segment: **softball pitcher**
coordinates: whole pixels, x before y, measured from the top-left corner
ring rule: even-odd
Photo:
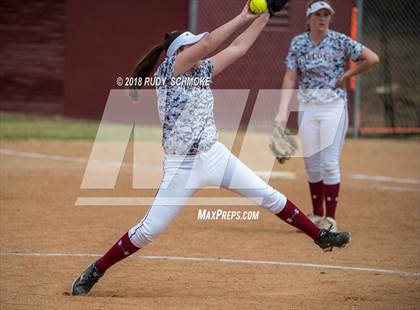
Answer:
[[[313,214],[309,214],[310,219],[321,228],[333,226],[332,231],[337,231],[335,216],[341,179],[340,174],[339,160],[348,126],[347,101],[345,86],[346,80],[369,69],[379,62],[379,57],[368,48],[341,33],[336,32],[329,29],[334,10],[329,1],[312,0],[308,4],[306,12],[308,30],[292,39],[286,61],[287,70],[283,80],[282,89],[293,89],[298,79],[298,99],[300,107],[299,134],[310,191],[313,209]],[[287,112],[291,94],[286,92],[282,97],[279,112],[276,118],[276,123],[284,125],[287,121]],[[358,64],[346,71],[346,65],[350,59]],[[324,197],[326,213],[324,213]]]
[[[330,250],[334,247],[342,247],[350,241],[350,234],[346,232],[336,233],[318,228],[290,201],[283,195],[264,182],[218,141],[218,135],[213,116],[213,97],[209,85],[194,85],[170,82],[175,78],[214,78],[246,53],[269,21],[269,14],[254,15],[249,12],[248,2],[240,14],[212,32],[195,35],[189,32],[172,32],[167,34],[163,43],[154,47],[136,66],[132,76],[144,78],[152,73],[162,51],[166,51],[166,57],[154,73],[155,77],[163,78],[167,83],[157,86],[158,108],[163,130],[162,144],[165,153],[164,166],[164,175],[161,185],[153,203],[142,220],[121,237],[103,256],[89,266],[73,283],[71,290],[73,295],[87,294],[98,280],[112,265],[134,253],[154,240],[171,222],[189,199],[200,188],[206,186],[220,186],[231,190],[251,199],[276,215],[287,223],[303,231],[320,247],[325,250]],[[210,58],[205,58],[241,27],[250,24],[227,48]]]

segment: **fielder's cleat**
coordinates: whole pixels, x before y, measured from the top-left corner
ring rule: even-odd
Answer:
[[[308,214],[307,216],[315,225],[319,227],[319,223],[323,220],[323,217],[316,215],[312,213]]]
[[[321,219],[318,223],[318,227],[321,229],[326,229],[332,232],[338,232],[337,224],[335,220],[336,219],[334,219],[330,217],[324,217],[326,218],[321,218]]]
[[[89,265],[85,271],[83,271],[81,275],[75,279],[72,285],[71,290],[72,295],[84,295],[88,293],[94,285],[103,275],[98,272],[96,268],[95,262],[90,265]]]
[[[331,227],[332,229],[332,224],[329,229],[330,230],[322,229],[321,230],[318,236],[317,240],[313,241],[322,249],[326,252],[328,251],[332,251],[333,247],[337,247],[341,248],[346,246],[350,241],[351,237],[350,233],[346,232],[334,232],[330,231]]]

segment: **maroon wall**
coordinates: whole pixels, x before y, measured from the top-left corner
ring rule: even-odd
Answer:
[[[178,29],[188,29],[188,0],[166,1],[148,1],[128,0],[124,1],[98,0],[83,1],[79,0],[68,0],[67,5],[67,13],[65,49],[65,102],[64,115],[73,117],[100,118],[102,114],[110,89],[117,88],[115,79],[119,76],[125,77],[129,75],[133,66],[137,61],[152,45],[161,43],[166,31]]]
[[[63,107],[63,84],[65,12],[65,0],[29,1],[3,0],[0,3],[0,110],[35,112],[62,113]]]
[[[30,2],[3,0],[0,9],[0,109],[63,113],[67,116],[100,119],[110,90],[116,87],[116,78],[128,76],[135,62],[153,45],[161,42],[165,31],[188,28],[189,0],[165,1],[151,1],[127,0],[123,2],[108,0],[92,0],[88,1],[74,0],[46,0]],[[257,89],[280,89],[285,67],[283,63],[291,38],[305,29],[305,0],[291,0],[285,10],[277,17],[271,19],[269,24],[247,55],[215,79],[214,88],[237,88],[252,89],[250,102],[255,98]],[[199,4],[198,31],[210,31],[232,18],[242,10],[245,0],[230,1],[208,0],[200,0]],[[335,30],[349,34],[351,13],[351,7],[355,4],[355,0],[348,0],[335,2],[337,14],[332,25]]]
[[[235,64],[215,80],[214,88],[279,88],[285,69],[283,63],[287,53],[291,39],[296,35],[304,31],[306,22],[305,13],[305,7],[308,1],[306,0],[291,0],[284,10],[280,12],[279,17],[270,19],[269,24],[257,40],[247,55]],[[199,1],[199,31],[210,31],[232,18],[241,11],[244,1]],[[337,14],[332,23],[332,29],[350,35],[351,8],[355,5],[355,0],[347,0],[345,1],[336,1],[335,6]],[[230,40],[225,46],[232,41]]]

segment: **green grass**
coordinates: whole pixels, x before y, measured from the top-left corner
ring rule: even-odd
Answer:
[[[99,121],[91,121],[66,118],[59,116],[51,116],[35,114],[0,112],[0,140],[23,140],[27,139],[48,140],[95,140],[100,123]],[[140,126],[136,125],[135,130],[136,139],[145,142],[154,142],[161,143],[162,131],[161,127]],[[118,140],[116,141],[126,140],[128,126],[114,123],[109,123],[102,128],[104,129],[101,140]],[[222,129],[219,132],[221,141],[230,141],[234,139],[236,131]],[[133,138],[133,134],[131,134],[131,141]]]
[[[0,140],[20,140],[29,139],[52,140],[95,140],[100,121],[90,121],[65,118],[58,116],[50,116],[31,114],[12,113],[0,112]],[[136,126],[136,137],[141,140],[146,141],[159,141],[161,137],[161,128]],[[107,131],[106,136],[107,139],[118,139],[123,136],[127,131],[127,126],[115,124],[110,124],[106,126]]]
[[[99,122],[93,121],[84,121],[68,119],[57,116],[44,116],[33,114],[26,114],[8,113],[0,112],[0,139],[16,140],[25,139],[61,140],[94,140],[99,126]]]

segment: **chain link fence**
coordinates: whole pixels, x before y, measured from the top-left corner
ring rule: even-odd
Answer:
[[[332,25],[333,30],[355,37],[356,33],[352,33],[355,21],[361,35],[358,39],[380,56],[381,63],[361,76],[361,82],[355,96],[349,91],[349,103],[350,119],[358,121],[352,131],[363,135],[380,134],[420,133],[420,62],[417,57],[420,53],[420,0],[380,0],[332,0],[336,13]],[[216,89],[250,89],[250,99],[244,114],[252,113],[252,104],[259,89],[280,89],[285,69],[284,62],[291,39],[296,35],[304,31],[306,21],[304,13],[307,0],[293,0],[276,16],[272,19],[247,55],[218,78],[212,86]],[[190,27],[198,32],[211,30],[227,21],[240,11],[245,2],[241,0],[228,1],[190,0]],[[269,129],[273,118],[261,119],[257,122]],[[360,19],[357,24],[357,15],[351,15],[357,5]],[[224,116],[228,125],[230,115],[227,110]],[[353,98],[358,101],[353,109]],[[247,119],[246,114],[243,120]]]
[[[386,134],[409,133],[420,133],[420,63],[418,58],[420,54],[420,1],[406,0],[384,0],[380,1],[364,0],[358,12],[363,14],[363,43],[378,54],[381,60],[380,64],[376,68],[363,75],[361,87],[360,133],[365,134]]]
[[[282,82],[286,69],[285,60],[292,38],[306,30],[306,6],[309,0],[292,0],[278,13],[270,19],[266,27],[247,54],[215,79],[212,89],[250,89],[249,97],[241,121],[241,128],[255,129],[262,131],[271,131],[279,105],[279,98],[264,103],[266,109],[257,114],[254,108],[256,100],[261,90],[281,90]],[[190,0],[190,28],[197,32],[210,31],[221,25],[240,13],[246,2],[245,0],[219,1],[209,0]],[[341,17],[334,20],[333,29],[337,31],[349,34],[352,8],[356,5],[354,0],[339,2],[336,8],[337,14]],[[216,121],[220,122],[219,128],[230,127],[232,115],[238,111],[238,102],[232,101],[225,107],[221,107],[225,110]],[[243,29],[234,34],[220,49],[226,48]],[[296,125],[296,115],[293,116],[292,126]]]

